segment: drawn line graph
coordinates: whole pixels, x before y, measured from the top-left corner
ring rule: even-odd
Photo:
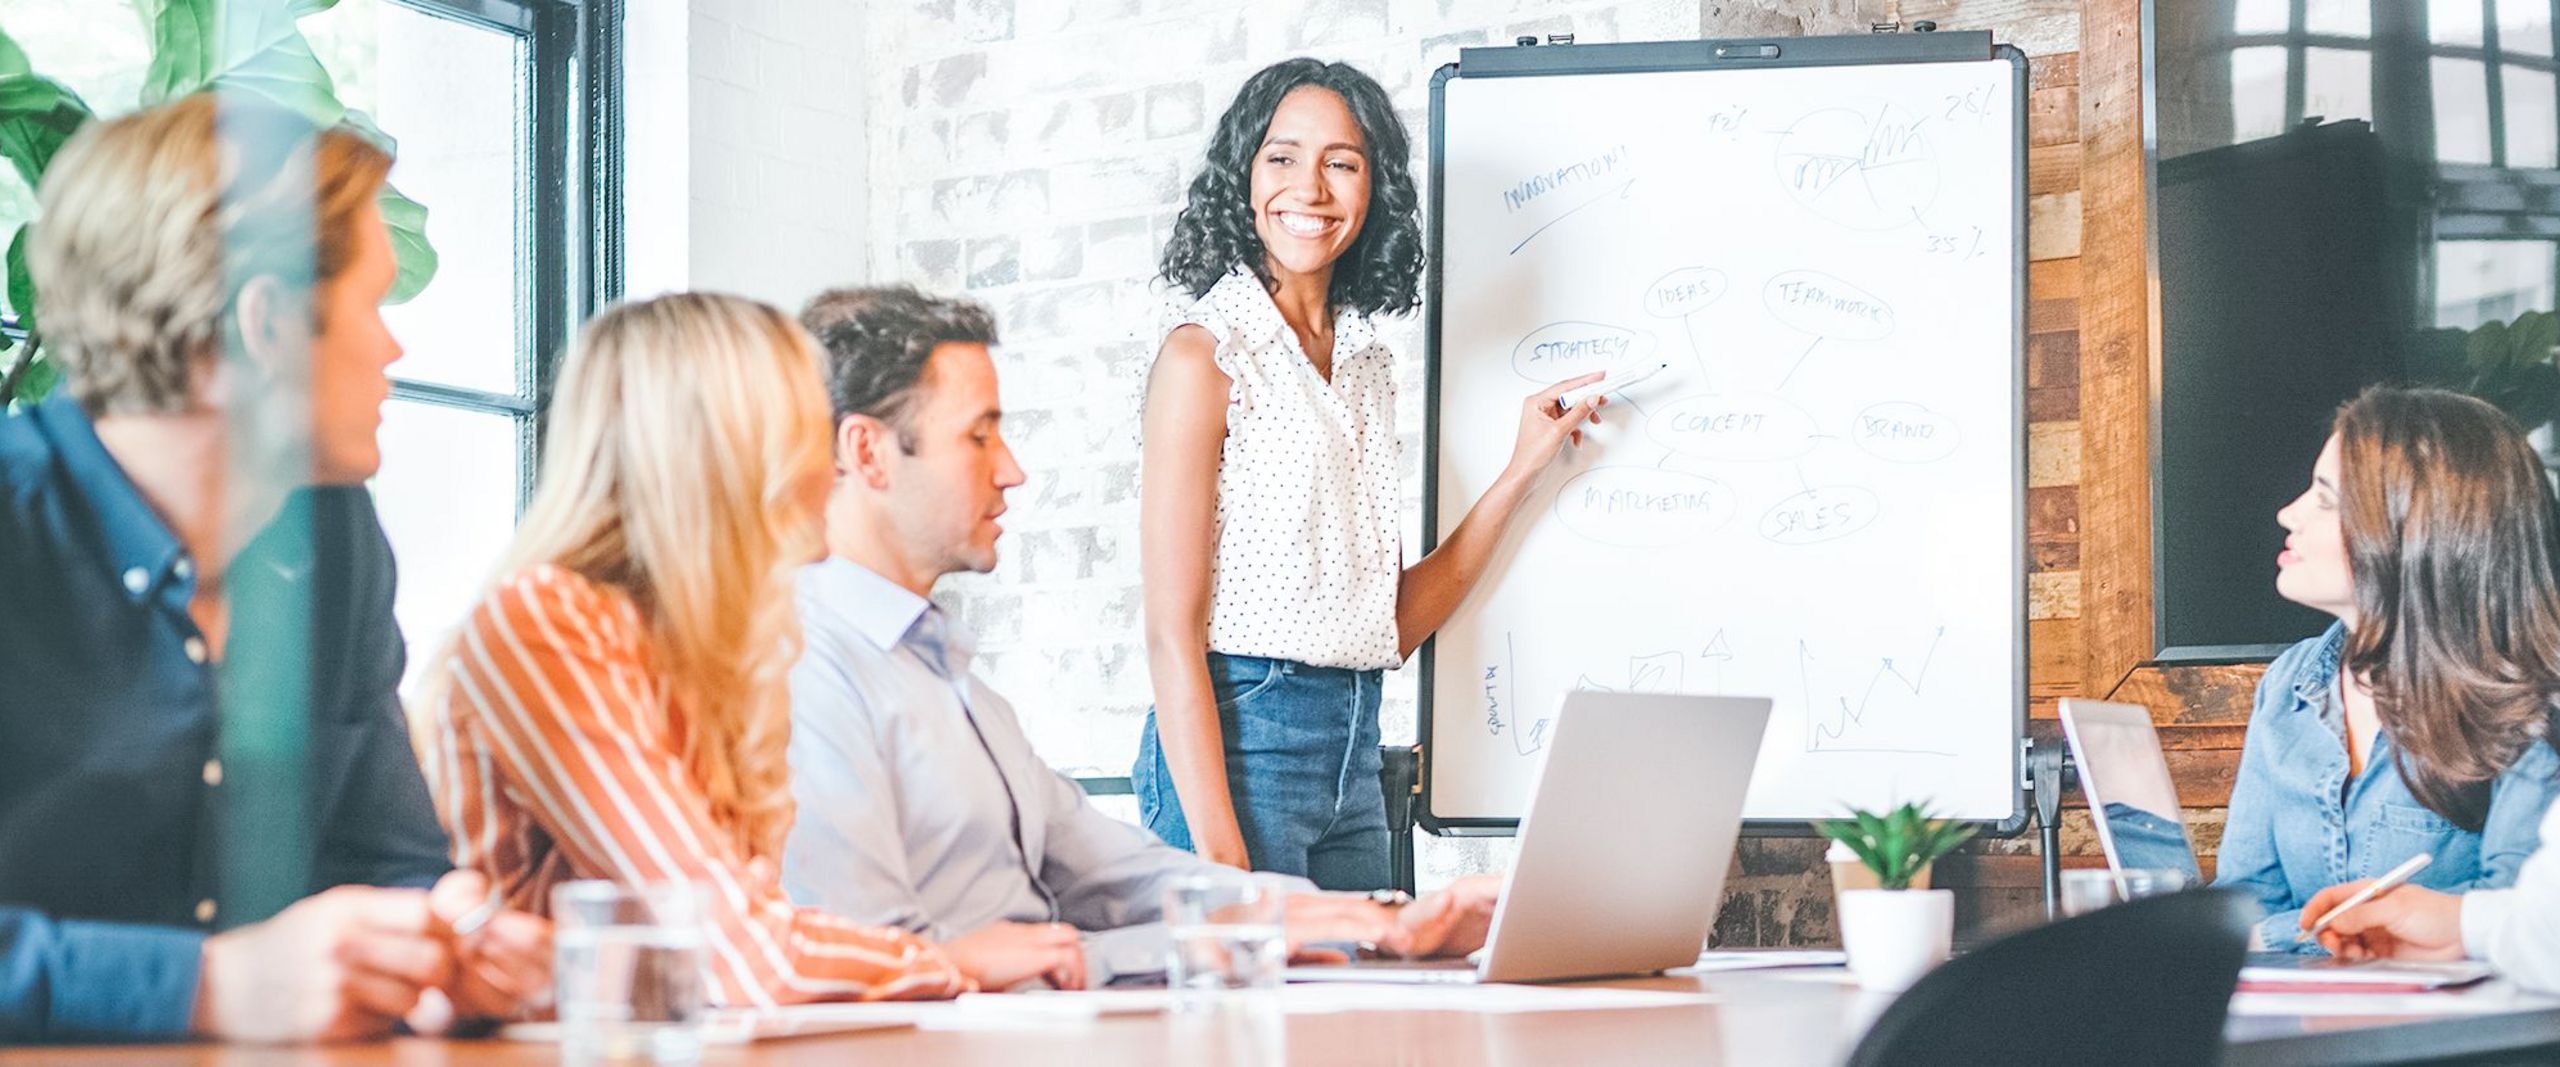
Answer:
[[[1874,708],[1879,689],[1890,699],[1898,694],[1915,698],[1922,695],[1931,663],[1946,631],[1938,626],[1916,668],[1904,669],[1891,657],[1882,657],[1853,700],[1845,691],[1831,696],[1837,710],[1822,707],[1816,700],[1812,675],[1815,658],[1807,641],[1798,641],[1799,672],[1808,718],[1807,752],[1871,751],[1931,755],[1953,758],[1954,753],[1899,744],[1861,744],[1855,735],[1867,724],[1867,716]]]

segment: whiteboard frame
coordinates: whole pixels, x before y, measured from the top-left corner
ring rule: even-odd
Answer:
[[[2028,745],[2026,572],[2026,382],[2028,66],[2025,54],[2014,46],[1995,43],[1989,31],[1464,48],[1458,61],[1435,70],[1429,98],[1429,190],[1424,305],[1426,381],[1423,474],[1423,549],[1426,554],[1438,547],[1440,423],[1446,85],[1455,78],[1543,76],[2005,60],[2012,66],[2014,244],[2012,378],[2019,415],[2010,440],[2014,493],[2011,597],[2020,638],[2012,666],[2011,814],[2000,820],[1965,820],[1991,836],[2014,837],[2031,824],[2025,761]],[[1473,817],[1443,818],[1433,812],[1431,742],[1435,695],[1436,636],[1421,647],[1417,708],[1418,760],[1416,822],[1435,836],[1516,836],[1520,820]],[[1793,819],[1746,819],[1744,836],[1815,837],[1811,822]]]

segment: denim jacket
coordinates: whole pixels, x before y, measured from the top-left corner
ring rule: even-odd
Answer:
[[[2397,771],[2389,734],[2380,734],[2362,772],[2351,780],[2337,685],[2346,632],[2338,623],[2321,636],[2294,645],[2273,662],[2259,684],[2217,860],[2217,885],[2253,892],[2268,913],[2258,926],[2263,947],[2275,951],[2320,952],[2316,942],[2296,942],[2300,909],[2315,893],[2333,884],[2380,876],[2415,853],[2430,852],[2434,860],[2411,881],[2445,893],[2507,886],[2537,846],[2542,815],[2554,798],[2560,758],[2546,741],[2534,744],[2493,783],[2490,811],[2481,833],[2468,832],[2419,803]]]

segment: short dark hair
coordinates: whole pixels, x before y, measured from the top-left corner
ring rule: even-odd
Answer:
[[[983,305],[964,298],[930,296],[909,285],[832,289],[815,296],[801,312],[801,325],[820,341],[827,355],[825,372],[834,426],[855,413],[876,418],[896,428],[900,450],[913,454],[916,440],[906,419],[934,351],[944,343],[998,344],[994,315]]]
[[[1365,141],[1371,178],[1371,208],[1362,230],[1334,267],[1327,300],[1332,306],[1372,314],[1409,312],[1419,306],[1424,247],[1417,192],[1410,170],[1410,139],[1385,90],[1373,78],[1349,65],[1299,57],[1274,64],[1249,77],[1221,118],[1208,146],[1206,165],[1192,183],[1160,262],[1161,278],[1197,299],[1239,265],[1270,286],[1264,248],[1254,229],[1249,197],[1252,166],[1278,106],[1291,91],[1307,85],[1328,89],[1344,99]]]

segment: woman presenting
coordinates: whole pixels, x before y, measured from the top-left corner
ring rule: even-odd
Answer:
[[[1162,277],[1191,301],[1169,325],[1149,378],[1143,423],[1141,527],[1147,644],[1155,700],[1132,775],[1147,826],[1168,841],[1229,865],[1301,875],[1328,889],[1379,889],[1390,880],[1377,722],[1382,676],[1443,624],[1474,585],[1538,477],[1604,401],[1595,396],[1566,409],[1557,398],[1600,375],[1563,381],[1524,400],[1512,461],[1437,549],[1410,567],[1402,565],[1393,356],[1376,335],[1371,317],[1416,309],[1423,254],[1407,134],[1380,85],[1349,66],[1294,58],[1249,78],[1221,119],[1162,258]]]

